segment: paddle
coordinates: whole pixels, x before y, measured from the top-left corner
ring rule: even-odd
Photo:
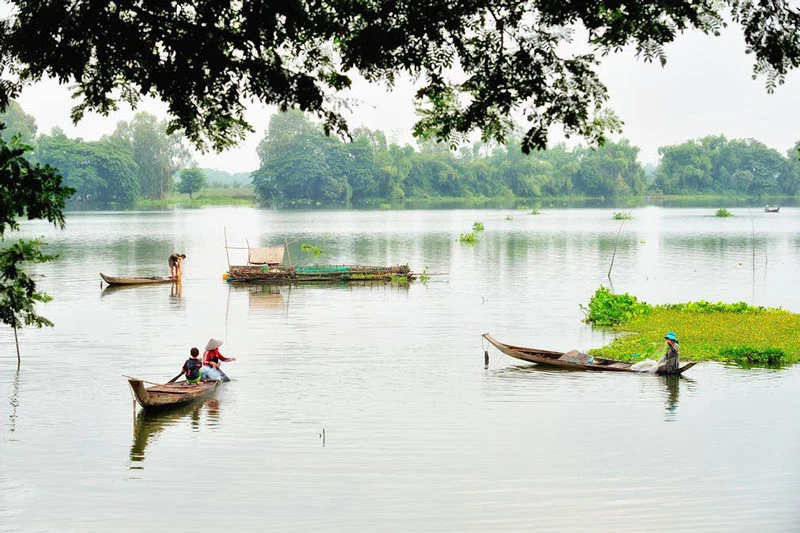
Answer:
[[[177,375],[173,378],[166,383],[172,383],[176,381],[179,378],[184,375],[184,371],[181,371],[181,373]]]

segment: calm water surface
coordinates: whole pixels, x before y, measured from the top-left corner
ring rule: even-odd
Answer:
[[[491,350],[489,367],[484,369],[481,333],[488,331],[505,342],[555,349],[587,349],[605,344],[612,336],[584,325],[580,308],[606,278],[620,222],[611,220],[612,209],[551,209],[538,216],[503,210],[281,212],[234,208],[172,211],[70,214],[64,233],[38,223],[23,224],[26,236],[44,235],[62,259],[39,268],[40,283],[55,299],[42,309],[56,328],[21,331],[22,367],[17,373],[12,331],[0,328],[0,531],[136,531],[191,527],[196,531],[481,531],[800,531],[800,416],[800,366],[779,370],[747,370],[707,363],[694,367],[685,378],[544,371]],[[622,226],[613,269],[613,287],[655,304],[700,299],[746,302],[800,311],[800,208],[783,208],[777,216],[735,207],[735,218],[715,219],[713,210],[646,207]],[[406,264],[435,273],[428,284],[275,288],[230,286],[220,279],[226,268],[223,226],[233,246],[278,244],[288,237],[293,263],[314,262],[299,247],[306,242],[326,250],[319,263]],[[210,335],[226,340],[221,352],[238,359],[224,368],[233,379],[213,399],[159,416],[144,416],[134,409],[124,374],[162,383],[179,372],[191,346],[203,346]],[[166,257],[175,250],[188,254],[180,293],[168,285],[102,290],[98,274],[167,274]],[[473,248],[456,241],[476,221],[487,227]],[[244,253],[233,250],[230,261],[241,264]]]

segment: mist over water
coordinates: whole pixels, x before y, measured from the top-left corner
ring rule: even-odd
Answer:
[[[711,363],[697,364],[684,377],[559,371],[525,364],[488,347],[490,364],[484,369],[484,331],[507,343],[559,350],[587,350],[610,341],[613,334],[584,325],[580,308],[606,278],[620,222],[611,219],[614,208],[545,209],[536,217],[523,210],[291,211],[219,208],[192,210],[70,213],[63,233],[41,223],[23,223],[26,237],[43,236],[62,258],[37,269],[39,284],[55,298],[41,312],[57,324],[53,329],[21,329],[22,368],[17,373],[12,330],[0,328],[0,531],[135,531],[172,528],[293,531],[659,531],[685,529],[711,531],[793,531],[799,528],[800,450],[798,421],[800,366],[779,370],[748,370]],[[653,304],[693,300],[742,301],[800,312],[800,208],[783,207],[778,215],[733,207],[734,218],[715,219],[712,208],[636,208],[620,233],[612,274],[614,288]],[[274,245],[288,239],[293,263],[374,264],[409,263],[414,271],[436,272],[427,284],[277,287],[227,285],[223,227],[232,246]],[[134,407],[124,374],[162,383],[178,373],[192,346],[203,347],[210,336],[225,340],[220,352],[238,359],[222,366],[231,379],[211,399],[151,417]],[[167,275],[167,257],[174,251],[187,254],[182,287],[101,288],[99,274]],[[486,226],[475,246],[463,246],[456,240],[479,220]],[[325,250],[316,260],[299,249],[304,242]],[[245,262],[244,251],[230,250],[231,263]]]

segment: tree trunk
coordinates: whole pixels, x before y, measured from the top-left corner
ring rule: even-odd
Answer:
[[[17,327],[14,327],[14,332],[15,340],[17,355],[18,363],[17,370],[19,370],[21,362],[19,346],[18,339],[17,331]]]

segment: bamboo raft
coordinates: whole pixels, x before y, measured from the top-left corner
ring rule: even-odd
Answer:
[[[281,265],[252,265],[230,266],[226,280],[232,282],[247,282],[251,281],[281,283],[324,282],[390,281],[394,279],[403,278],[410,281],[416,278],[416,274],[412,273],[408,265],[382,266],[348,265],[318,265],[302,267],[289,267]]]

